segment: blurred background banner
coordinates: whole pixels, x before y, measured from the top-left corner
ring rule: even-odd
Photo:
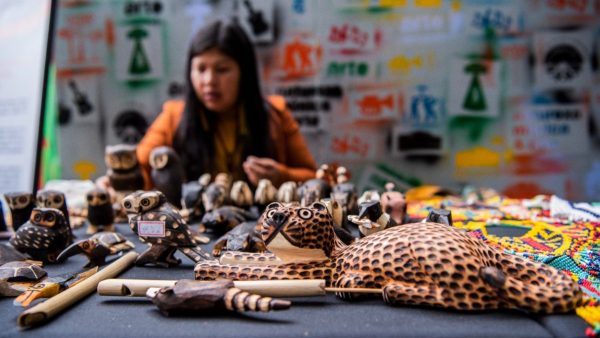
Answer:
[[[50,55],[50,47],[53,35],[51,35],[53,0],[5,0],[0,5],[0,174],[0,193],[15,191],[33,191],[38,183],[41,140],[41,124],[43,116],[47,71]]]
[[[241,0],[223,1],[201,0],[60,0],[55,41],[58,112],[58,140],[63,178],[94,178],[105,173],[103,155],[106,144],[136,143],[160,111],[164,100],[181,97],[184,80],[184,66],[189,40],[198,27],[214,18],[235,16],[256,44],[264,93],[284,95],[318,162],[349,166],[360,190],[374,185],[374,178],[383,172],[408,182],[435,184],[457,190],[467,184],[485,185],[513,197],[531,197],[538,193],[556,194],[571,200],[600,201],[600,90],[599,54],[600,48],[600,1],[512,0],[318,0]]]

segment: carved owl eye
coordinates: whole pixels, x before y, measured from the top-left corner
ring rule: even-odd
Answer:
[[[150,200],[147,198],[143,198],[141,201],[141,205],[145,207],[149,206],[150,204]]]
[[[22,203],[27,203],[27,198],[25,196],[21,196],[20,198],[19,196],[19,202]]]
[[[92,202],[94,197],[92,195],[88,195],[86,198],[88,202]]]
[[[42,196],[38,196],[37,198],[37,202],[41,205],[42,205],[44,201]]]
[[[101,202],[105,202],[107,200],[107,196],[105,194],[101,194],[99,195],[99,199]]]
[[[299,217],[305,220],[312,218],[313,214],[313,213],[310,209],[302,208],[303,209],[299,209],[297,213]]]
[[[60,204],[62,203],[62,198],[59,196],[55,196],[53,200],[55,202],[53,203]]]
[[[44,216],[44,221],[51,222],[55,221],[55,217],[54,215],[49,213]]]
[[[42,217],[41,214],[37,213],[33,216],[35,217],[33,218],[36,223],[38,223],[42,221]]]
[[[126,209],[130,209],[132,206],[131,202],[129,201],[124,201],[124,203],[123,204]]]

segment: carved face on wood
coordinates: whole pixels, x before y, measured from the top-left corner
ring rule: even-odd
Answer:
[[[286,247],[291,248],[301,255],[308,253],[309,250],[319,250],[322,254],[322,258],[329,257],[334,247],[334,234],[333,221],[325,205],[319,202],[316,202],[306,208],[295,204],[286,206],[276,202],[269,205],[261,217],[262,227],[261,236],[267,247],[279,257],[278,251],[282,250]],[[298,252],[298,248],[307,252]]]
[[[174,151],[172,148],[165,146],[154,148],[150,154],[149,161],[150,166],[154,169],[158,170],[163,169],[172,164],[178,159],[178,155]]]
[[[17,210],[24,209],[29,206],[33,204],[33,195],[30,193],[20,192],[15,193],[9,193],[5,194],[6,200],[11,210]]]
[[[88,205],[93,207],[107,205],[105,204],[110,203],[110,199],[109,195],[107,191],[103,189],[93,189],[86,194],[86,198]]]
[[[120,145],[108,146],[105,149],[105,162],[107,166],[112,169],[119,170],[128,170],[134,168],[138,164],[136,154],[136,146],[134,145],[118,144]]]
[[[158,207],[167,202],[164,194],[158,191],[137,191],[127,196],[123,199],[122,204],[127,213],[132,213],[134,214],[147,211],[152,210]]]
[[[39,190],[36,195],[36,201],[37,207],[42,208],[50,208],[61,209],[65,204],[66,199],[64,193],[54,190]]]

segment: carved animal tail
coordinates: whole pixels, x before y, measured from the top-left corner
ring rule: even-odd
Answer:
[[[261,265],[239,264],[220,264],[215,260],[210,261],[204,261],[197,264],[194,269],[195,273],[195,279],[200,280],[228,279],[235,280],[291,280],[314,279],[325,279],[328,286],[330,283],[334,268],[332,261],[327,261],[300,263],[292,263],[277,265]]]
[[[224,299],[224,304],[227,309],[231,311],[243,312],[248,311],[256,311],[267,312],[273,310],[284,310],[290,307],[291,303],[290,301],[278,299],[274,299],[270,297],[264,297],[246,292],[234,287],[227,289]]]
[[[571,311],[580,305],[582,301],[582,294],[578,285],[567,275],[550,266],[528,260],[518,256],[505,254],[501,262],[502,270],[496,267],[484,267],[479,272],[482,279],[488,284],[497,290],[500,298],[508,303],[507,307],[524,309],[531,312],[549,313],[554,312],[566,312]]]
[[[182,252],[182,253],[188,257],[196,263],[209,260],[213,260],[214,258],[207,252],[202,248],[200,246],[196,246],[194,247],[187,247],[178,249]]]

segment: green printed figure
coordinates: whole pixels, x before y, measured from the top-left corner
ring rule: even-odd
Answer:
[[[148,36],[148,32],[142,28],[136,27],[127,34],[128,38],[134,40],[134,45],[132,55],[129,66],[129,70],[130,74],[141,75],[150,72],[151,69],[141,41]]]
[[[484,92],[479,77],[481,73],[486,73],[487,69],[486,66],[478,63],[471,63],[464,68],[465,72],[472,74],[472,78],[465,98],[463,104],[463,108],[468,110],[477,111],[484,111],[487,107]]]

